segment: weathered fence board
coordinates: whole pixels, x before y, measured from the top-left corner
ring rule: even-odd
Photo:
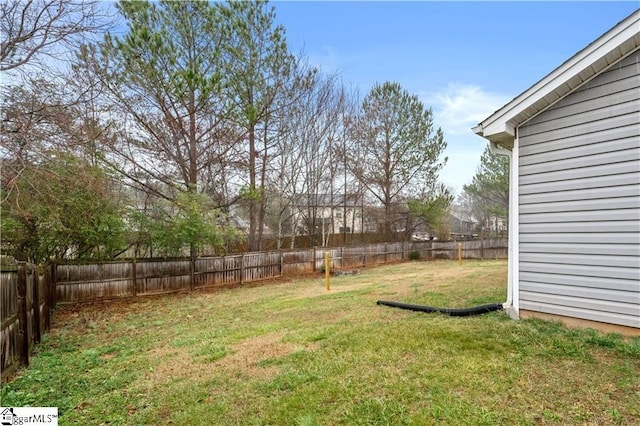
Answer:
[[[243,258],[243,282],[250,282],[270,278],[274,278],[282,276],[281,271],[281,252],[260,252],[258,253],[246,253]]]
[[[353,268],[361,266],[364,266],[364,256],[363,251],[361,247],[344,247],[342,250],[342,268]]]
[[[240,283],[241,277],[241,255],[206,258],[200,258],[196,260],[195,268],[196,279],[195,288],[221,287],[225,287]]]
[[[133,291],[133,264],[129,262],[104,262],[106,263],[83,264],[57,264],[55,269],[56,293],[56,300],[60,303],[66,303],[87,300],[85,299],[101,300],[119,298],[131,296]]]
[[[48,300],[48,274],[40,276],[38,266],[19,262],[14,265],[3,265],[0,277],[0,302],[1,324],[0,361],[3,381],[21,365],[29,365],[29,354],[35,344],[40,342],[42,334],[47,330],[50,323]]]
[[[283,266],[282,275],[293,275],[303,273],[312,272],[314,269],[314,265],[315,259],[313,250],[306,249],[302,250],[292,250],[282,251],[282,268]]]
[[[0,277],[0,282],[2,294],[2,302],[0,306],[1,320],[1,337],[2,341],[1,346],[1,363],[3,380],[5,376],[5,372],[13,371],[19,365],[18,330],[18,276],[17,267],[9,270],[2,270]]]
[[[2,300],[2,304],[0,306],[0,312],[3,324],[5,321],[10,320],[15,316],[17,316],[18,309],[17,276],[17,269],[12,271],[2,271],[0,277],[0,287]]]
[[[472,240],[444,242],[434,241],[432,249],[432,258],[437,259],[453,259],[458,257],[458,244],[462,244],[462,257],[466,259],[488,259],[506,258],[508,251],[508,240],[505,238],[493,238],[489,239]]]
[[[161,261],[151,260],[138,260],[136,264],[136,293],[140,296],[174,292],[190,289],[191,279],[191,265],[190,260],[186,259],[180,260]]]

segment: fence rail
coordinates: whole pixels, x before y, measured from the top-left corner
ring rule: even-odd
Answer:
[[[247,253],[227,256],[190,259],[139,259],[80,264],[59,262],[40,267],[22,262],[7,267],[3,265],[0,286],[2,380],[21,364],[28,364],[29,349],[40,340],[41,334],[49,329],[49,311],[57,303],[70,303],[91,302],[203,289],[227,288],[261,280],[324,270],[324,252],[329,251],[330,269],[348,269],[401,261],[418,257],[424,259],[453,259],[458,257],[458,244],[462,244],[463,258],[507,258],[507,239],[492,239],[482,241],[445,242],[431,241],[426,242],[377,244],[355,247],[298,249]]]

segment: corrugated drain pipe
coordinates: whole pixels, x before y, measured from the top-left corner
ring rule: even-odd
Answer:
[[[420,312],[433,313],[435,312],[447,314],[451,316],[463,317],[467,316],[478,315],[503,309],[503,304],[500,303],[496,304],[488,304],[467,308],[443,308],[420,305],[409,304],[391,301],[379,300],[375,304]]]

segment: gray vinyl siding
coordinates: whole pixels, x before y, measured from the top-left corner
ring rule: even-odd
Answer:
[[[531,120],[518,128],[519,160],[519,291],[520,309],[561,315],[640,328],[640,50],[635,52]]]

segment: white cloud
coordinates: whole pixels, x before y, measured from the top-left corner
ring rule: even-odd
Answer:
[[[435,120],[442,129],[446,135],[464,135],[471,134],[471,128],[509,101],[510,97],[503,94],[490,93],[477,86],[458,84],[449,84],[445,89],[435,93],[422,96],[425,103],[433,108]]]
[[[458,84],[451,84],[444,89],[432,94],[423,93],[419,95],[427,107],[433,107],[435,125],[442,128],[446,140],[448,144],[445,154],[449,159],[440,176],[442,181],[453,189],[456,194],[461,194],[463,184],[469,184],[480,163],[480,157],[488,141],[474,134],[471,129],[509,101],[511,99],[508,95],[487,92],[478,86]]]

